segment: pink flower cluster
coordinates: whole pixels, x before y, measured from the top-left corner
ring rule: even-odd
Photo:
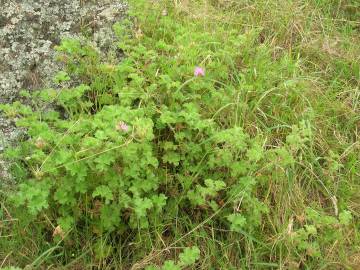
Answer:
[[[125,122],[121,121],[117,123],[116,128],[118,131],[122,131],[125,132],[129,131],[129,127]]]
[[[195,67],[194,74],[195,78],[196,77],[202,76],[201,77],[205,76],[205,70],[201,67],[197,67],[199,66]]]

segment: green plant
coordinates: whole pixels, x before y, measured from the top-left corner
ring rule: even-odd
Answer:
[[[356,252],[355,244],[349,248],[347,235],[352,235],[358,246],[358,216],[354,214],[359,160],[355,150],[358,143],[355,127],[338,119],[339,97],[329,94],[320,99],[314,92],[326,87],[312,77],[311,66],[302,54],[303,47],[291,48],[299,36],[289,34],[284,24],[292,20],[292,16],[277,17],[278,9],[272,14],[273,24],[265,20],[267,7],[261,0],[255,2],[261,21],[254,21],[254,14],[233,14],[232,10],[243,10],[243,3],[220,1],[185,3],[132,1],[129,20],[114,25],[114,31],[119,38],[118,47],[127,57],[121,61],[101,55],[87,43],[65,38],[57,48],[58,58],[67,67],[54,77],[59,88],[22,93],[27,105],[17,102],[0,106],[5,115],[27,131],[27,139],[5,152],[17,176],[16,190],[5,198],[20,219],[10,230],[18,231],[20,235],[31,235],[32,230],[39,234],[37,256],[46,254],[46,260],[61,265],[84,259],[85,263],[129,269],[131,265],[162,265],[160,269],[178,269],[189,267],[225,269],[259,269],[263,267],[290,268],[292,264],[313,269],[332,263],[331,257],[335,256],[341,265],[347,265],[346,252]],[[343,109],[353,124],[356,120],[355,107]],[[30,242],[20,237],[16,242],[7,241],[8,248]],[[180,255],[171,249],[180,243],[187,246]],[[250,29],[232,20],[247,20],[255,26]],[[277,27],[277,36],[272,33],[265,26]],[[342,76],[347,79],[353,71],[347,69]],[[279,7],[279,3],[272,0],[270,6]],[[287,220],[292,220],[287,228],[283,228]],[[281,50],[276,45],[290,47]]]
[[[344,237],[344,230],[350,223],[352,216],[350,212],[345,210],[339,214],[339,220],[333,217],[316,211],[312,209],[307,209],[306,214],[306,220],[307,224],[300,228],[290,234],[290,239],[295,245],[298,250],[303,251],[309,256],[318,258],[322,256],[321,245],[327,244],[337,240],[338,241]]]
[[[144,269],[149,270],[154,270],[158,269],[165,270],[179,270],[185,267],[187,267],[193,265],[200,257],[200,251],[198,247],[194,246],[190,248],[188,248],[188,247],[184,249],[182,253],[179,254],[179,261],[180,262],[176,263],[172,260],[168,260],[164,262],[163,266],[161,268],[154,266],[149,266]]]

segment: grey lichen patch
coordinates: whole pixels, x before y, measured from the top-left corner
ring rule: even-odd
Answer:
[[[112,31],[112,25],[123,17],[127,7],[124,2],[116,0],[10,0],[0,0],[0,103],[7,103],[17,100],[19,92],[23,89],[29,90],[52,86],[53,77],[62,67],[55,60],[55,52],[54,47],[59,44],[63,37],[72,37],[91,40],[93,45],[98,47],[99,51],[106,54],[114,42],[114,35]],[[9,120],[0,114],[0,153],[10,144],[16,141],[20,133]],[[0,157],[0,171],[2,162]]]

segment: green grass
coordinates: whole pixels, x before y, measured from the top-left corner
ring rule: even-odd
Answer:
[[[12,265],[34,269],[202,269],[358,269],[360,265],[360,197],[359,193],[360,183],[360,6],[356,0],[315,0],[303,1],[257,0],[253,1],[211,0],[137,1],[130,1],[130,19],[113,26],[126,57],[122,62],[111,54],[102,59],[90,46],[67,40],[58,48],[59,58],[68,68],[57,76],[60,93],[48,89],[30,94],[23,93],[32,100],[32,107],[17,103],[0,107],[7,115],[29,131],[29,139],[8,150],[7,156],[13,163],[16,184],[0,191],[0,268]],[[86,85],[64,90],[61,82],[70,79]],[[43,110],[50,103],[55,104],[69,116],[65,119],[57,112]],[[205,76],[195,78],[193,74],[195,66],[205,67]],[[118,120],[128,125],[129,131],[114,130]],[[58,225],[62,233],[52,235]]]

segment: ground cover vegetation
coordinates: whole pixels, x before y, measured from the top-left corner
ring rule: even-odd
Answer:
[[[360,120],[359,91],[360,71],[360,4],[355,0],[264,1],[202,0],[197,1],[175,0],[143,1],[129,1],[129,18],[112,26],[118,38],[117,50],[103,58],[90,44],[66,38],[56,49],[58,60],[67,67],[54,78],[59,88],[28,92],[23,90],[21,100],[1,107],[2,112],[27,131],[27,137],[4,154],[11,162],[15,183],[1,191],[0,225],[0,264],[7,270],[12,265],[29,269],[322,269],[358,269],[360,265],[359,215],[360,211],[360,149],[359,136]],[[64,88],[64,82],[72,82],[73,88]],[[125,56],[119,59],[119,50]]]

